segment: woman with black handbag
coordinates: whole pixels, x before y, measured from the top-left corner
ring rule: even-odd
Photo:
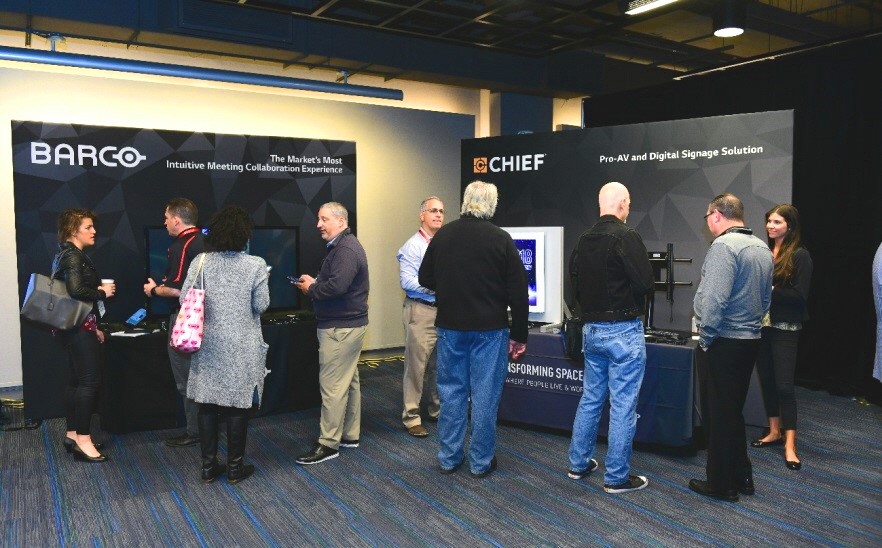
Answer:
[[[57,221],[60,250],[55,259],[57,266],[56,279],[63,280],[70,296],[78,300],[94,303],[93,310],[82,324],[70,330],[58,332],[68,354],[71,380],[66,392],[66,411],[67,431],[64,443],[66,450],[74,455],[75,460],[86,462],[104,462],[108,457],[100,452],[100,445],[92,442],[90,428],[100,382],[100,346],[104,341],[104,333],[98,329],[96,310],[104,307],[102,301],[113,296],[116,288],[114,283],[102,283],[94,266],[83,250],[95,244],[96,232],[94,224],[97,215],[87,209],[68,209],[61,214]]]

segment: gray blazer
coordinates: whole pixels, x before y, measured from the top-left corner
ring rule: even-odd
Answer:
[[[186,396],[197,402],[247,409],[251,407],[255,388],[260,399],[262,395],[268,345],[263,340],[259,315],[269,307],[268,275],[265,262],[262,258],[237,252],[206,252],[193,259],[181,291],[181,302],[191,286],[202,287],[196,271],[203,255],[205,259],[202,274],[205,292],[205,315],[202,348],[192,356]]]

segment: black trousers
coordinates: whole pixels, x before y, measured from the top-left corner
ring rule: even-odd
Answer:
[[[62,341],[66,348],[68,356],[70,379],[66,391],[66,413],[67,431],[73,430],[80,435],[89,435],[92,415],[95,409],[98,391],[100,384],[100,361],[102,357],[101,347],[95,333],[77,328],[62,334]]]
[[[747,455],[747,447],[743,410],[749,387],[751,375],[758,352],[760,339],[734,339],[720,338],[715,340],[706,352],[707,364],[705,387],[707,414],[706,419],[708,441],[706,473],[708,481],[712,489],[722,491],[736,489],[743,479],[751,473],[752,467]]]
[[[795,430],[797,423],[797,411],[794,387],[794,380],[800,331],[790,331],[782,330],[771,327],[763,327],[759,353],[757,361],[757,370],[762,390],[763,398],[767,416],[781,418],[781,426],[783,430]]]

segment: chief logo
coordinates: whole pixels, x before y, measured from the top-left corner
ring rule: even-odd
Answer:
[[[53,147],[43,142],[31,142],[31,163],[43,165],[52,163],[57,166],[63,163],[68,165],[87,166],[95,167],[99,165],[110,167],[122,166],[128,168],[136,166],[148,158],[132,146],[120,148],[113,146],[106,146],[100,149],[91,145],[83,144],[72,145],[65,143],[61,143]]]
[[[484,174],[488,173],[537,171],[544,165],[546,153],[535,153],[533,154],[528,154],[508,156],[476,157],[473,160],[473,168],[475,174],[480,173]]]

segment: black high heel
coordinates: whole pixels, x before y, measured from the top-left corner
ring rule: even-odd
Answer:
[[[76,445],[75,441],[69,438],[65,437],[63,443],[65,450],[69,453],[73,453]],[[103,444],[99,443],[93,443],[94,447],[99,451],[103,448]]]
[[[91,457],[84,453],[78,445],[74,445],[73,451],[74,459],[81,462],[98,463],[107,461],[108,457],[104,454],[100,454],[96,457]]]

